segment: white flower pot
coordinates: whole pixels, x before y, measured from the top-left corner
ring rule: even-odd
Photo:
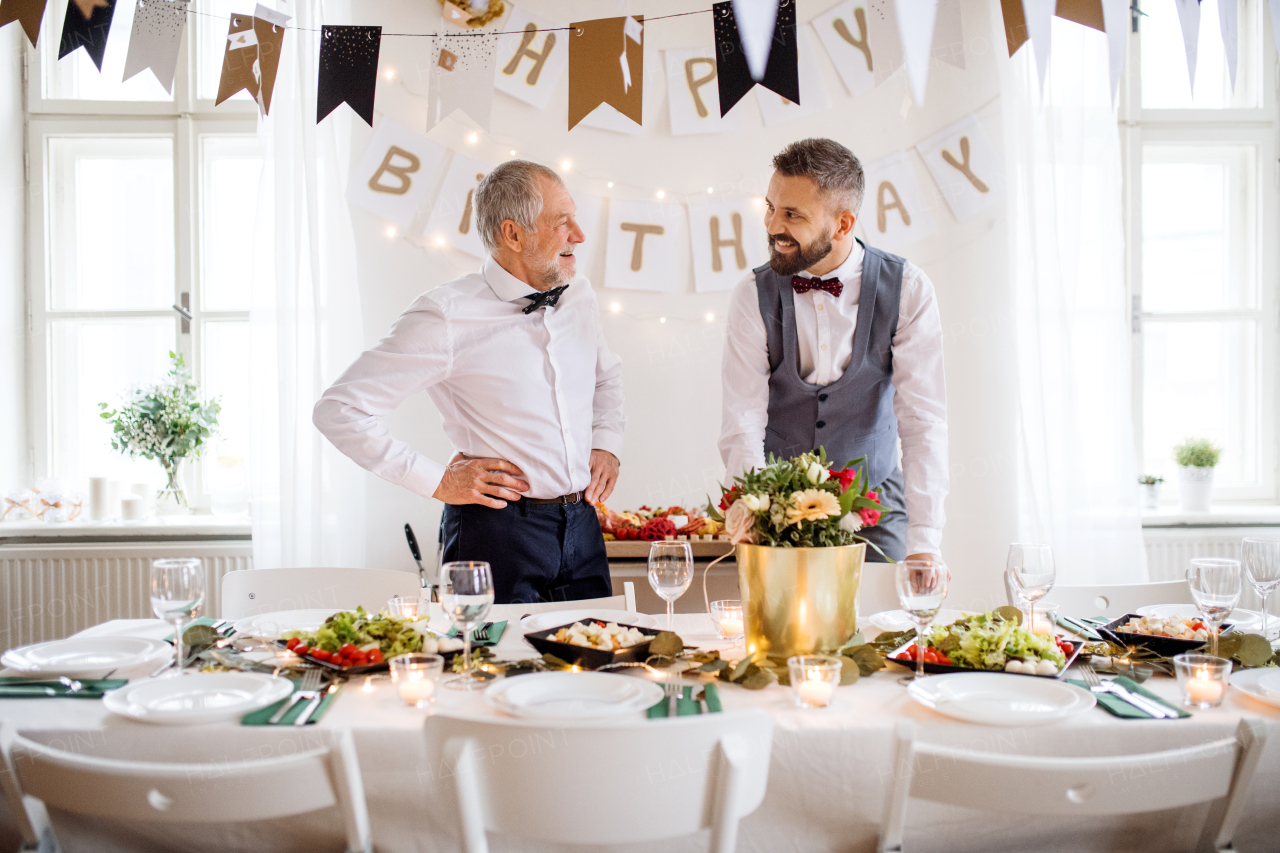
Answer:
[[[1179,500],[1181,510],[1185,512],[1209,512],[1213,485],[1214,467],[1205,467],[1179,466]]]
[[[1142,505],[1144,509],[1158,509],[1160,504],[1160,493],[1161,483],[1148,484],[1140,483],[1140,488],[1142,500]]]

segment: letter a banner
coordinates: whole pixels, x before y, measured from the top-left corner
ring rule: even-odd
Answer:
[[[351,174],[346,194],[348,202],[394,223],[406,232],[410,231],[413,221],[446,153],[446,149],[423,135],[407,129],[385,117],[379,123],[369,146],[356,169]]]

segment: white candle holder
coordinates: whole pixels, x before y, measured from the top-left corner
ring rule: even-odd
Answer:
[[[1226,694],[1232,667],[1231,660],[1204,654],[1188,653],[1175,656],[1173,660],[1178,683],[1182,690],[1184,706],[1199,709],[1207,709],[1220,705]]]
[[[838,657],[818,655],[814,656],[795,656],[788,659],[788,663],[793,699],[799,708],[821,708],[829,706],[834,698],[836,689],[840,683],[842,663]]]
[[[444,659],[440,655],[411,653],[394,657],[389,662],[392,682],[404,704],[420,709],[429,708],[434,702],[438,684],[443,674]]]
[[[1033,609],[1033,616],[1032,631],[1037,634],[1053,636],[1056,632],[1056,621],[1059,610],[1058,604],[1038,604]]]
[[[745,637],[745,626],[743,606],[740,600],[718,600],[710,603],[710,616],[716,627],[718,636],[723,640],[729,640],[736,645],[742,643]]]
[[[388,600],[388,609],[391,615],[397,617],[410,620],[418,620],[420,609],[420,598],[403,598],[397,595]]]

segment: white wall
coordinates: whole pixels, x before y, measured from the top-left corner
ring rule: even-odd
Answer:
[[[791,140],[818,135],[837,138],[867,162],[903,150],[975,110],[996,143],[1001,139],[998,62],[1006,61],[998,7],[993,0],[964,0],[967,71],[935,63],[924,109],[906,107],[906,77],[901,71],[870,94],[850,99],[824,52],[814,46],[833,108],[827,112],[764,128],[753,94],[744,100],[745,130],[735,135],[671,136],[661,50],[712,44],[709,14],[651,22],[646,27],[645,127],[638,137],[585,127],[566,132],[567,78],[545,113],[496,92],[491,131],[473,145],[465,141],[472,128],[465,120],[445,122],[429,134],[440,143],[483,160],[500,161],[515,147],[522,156],[554,165],[567,158],[575,164],[565,178],[572,189],[647,200],[661,187],[669,200],[704,197],[706,186],[734,185],[751,194],[764,192],[771,156]],[[954,569],[953,603],[971,607],[1003,602],[1000,572],[1014,530],[1013,373],[1003,204],[959,223],[939,199],[933,212],[939,233],[904,250],[935,282],[946,334],[952,482],[943,552]],[[628,424],[621,479],[611,507],[704,502],[723,473],[716,446],[720,422],[719,366],[728,293],[695,294],[687,245],[681,245],[677,292],[656,294],[602,289],[603,255],[586,272],[596,284],[602,305],[617,300],[625,312],[604,319],[608,343],[623,358]],[[374,343],[420,292],[475,268],[480,261],[453,251],[418,248],[405,238],[387,239],[382,220],[354,209],[367,342]],[[426,550],[433,550],[440,506],[369,475],[368,566],[411,568],[401,528],[411,521]],[[424,128],[426,84],[417,82],[427,52],[417,39],[383,39],[382,66],[396,69],[396,83],[380,79],[377,110],[411,128]],[[690,10],[689,0],[622,0],[606,9],[588,0],[525,0],[524,7],[559,22],[639,11],[651,17]],[[428,398],[420,394],[389,418],[394,432],[434,458],[444,460],[452,453]],[[420,0],[385,0],[364,6],[353,23],[381,23],[387,31],[424,31]],[[801,25],[834,5],[834,0],[799,0]],[[362,154],[372,131],[357,121],[352,156]],[[910,154],[925,192],[935,190],[917,155]]]
[[[0,490],[28,487],[31,478],[30,445],[27,436],[25,366],[26,317],[24,274],[25,229],[24,134],[22,76],[22,55],[25,36],[17,23],[0,29]]]

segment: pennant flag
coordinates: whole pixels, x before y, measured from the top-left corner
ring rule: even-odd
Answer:
[[[18,20],[33,47],[36,45],[42,17],[48,0],[3,0],[0,4],[0,27]]]
[[[658,292],[671,292],[675,290],[678,273],[677,251],[684,219],[681,205],[611,198],[609,203],[604,286],[613,289],[628,289]]]
[[[895,0],[901,42],[913,99],[917,107],[922,107],[924,103],[934,35],[934,26],[937,14],[938,0]]]
[[[1200,5],[1199,0],[1175,0],[1175,6],[1179,17],[1186,55],[1191,89],[1194,94],[1200,19]]]
[[[1056,0],[1021,0],[1023,13],[1027,31],[1033,44],[1042,94],[1047,74],[1051,50],[1052,19],[1056,8]]]
[[[531,14],[525,10],[517,8],[502,27],[506,34],[499,37],[494,88],[541,109],[546,109],[568,65],[569,33],[552,21]]]
[[[488,254],[477,232],[474,205],[474,192],[491,167],[460,153],[455,152],[428,219],[424,236],[429,246],[453,248],[483,260]]]
[[[451,37],[439,36],[434,39],[429,69],[427,130],[460,109],[484,130],[489,130],[495,82],[496,59],[501,37],[489,32],[474,32],[468,35]]]
[[[1238,11],[1237,0],[1219,0],[1218,7],[1220,29],[1232,92],[1235,91],[1238,61]]]
[[[257,42],[257,72],[259,87],[257,99],[263,115],[268,115],[279,65],[284,38],[285,26],[292,17],[271,9],[259,3],[255,10],[253,27]]]
[[[1102,0],[1103,17],[1109,46],[1110,76],[1113,109],[1118,102],[1118,92],[1124,67],[1130,20],[1130,0]]]
[[[690,233],[690,245],[694,270],[695,289],[699,292],[730,291],[741,281],[750,270],[768,260],[768,243],[760,208],[745,197],[701,203],[690,202],[687,207]]]
[[[965,45],[960,0],[940,0],[937,5],[937,10],[932,48],[932,55],[941,61],[961,69],[965,69]]]
[[[959,122],[918,143],[916,147],[957,220],[963,220],[995,204],[1002,194],[1003,182],[1003,170],[994,146],[976,115],[971,114]]]
[[[755,90],[764,125],[770,126],[827,110],[832,105],[822,79],[811,37],[806,32],[798,31],[800,46],[798,67],[800,86],[803,103],[799,104],[757,86]]]
[[[742,128],[742,110],[725,116],[719,106],[718,87],[714,85],[717,79],[717,60],[708,47],[665,51],[666,72],[669,90],[669,111],[672,136],[696,134],[735,132]]]
[[[1027,28],[1023,12],[1021,0],[1000,0],[1002,14],[1007,44],[1008,54],[1011,58],[1016,52],[1027,40]]]
[[[865,166],[866,192],[862,210],[863,227],[872,245],[896,252],[902,247],[934,234],[936,226],[906,153],[900,152]]]
[[[357,167],[351,173],[346,194],[349,202],[397,224],[406,232],[410,230],[419,208],[444,158],[447,149],[423,135],[408,129],[385,117],[379,123],[369,146]]]
[[[848,0],[814,19],[812,23],[850,95],[855,97],[873,89],[903,65],[901,42],[897,35],[896,15],[891,0]]]
[[[795,6],[790,0],[779,1],[767,65],[762,76],[757,80],[751,74],[743,47],[731,0],[713,4],[717,75],[721,116],[725,115],[757,83],[796,103],[800,103]]]
[[[348,103],[357,114],[372,127],[377,78],[377,70],[382,27],[378,26],[337,26],[323,25],[322,29],[317,90],[317,124],[343,103]]]
[[[62,59],[82,46],[100,72],[115,6],[115,0],[76,0],[68,4],[63,27],[58,58]]]
[[[253,16],[233,13],[230,17],[227,39],[224,45],[224,57],[215,105],[219,105],[240,91],[247,90],[256,100],[259,92],[258,77],[254,70],[258,60],[258,45]]]
[[[149,67],[168,94],[172,94],[174,75],[190,0],[137,0],[123,78],[127,80]]]
[[[741,46],[745,55],[750,76],[755,82],[760,82],[765,75],[778,11],[776,0],[731,0],[734,18],[738,25],[738,32]]]
[[[639,125],[642,121],[643,85],[644,78],[643,15],[574,22],[570,24],[569,47],[569,89],[568,126],[570,130],[602,103],[607,103]]]

